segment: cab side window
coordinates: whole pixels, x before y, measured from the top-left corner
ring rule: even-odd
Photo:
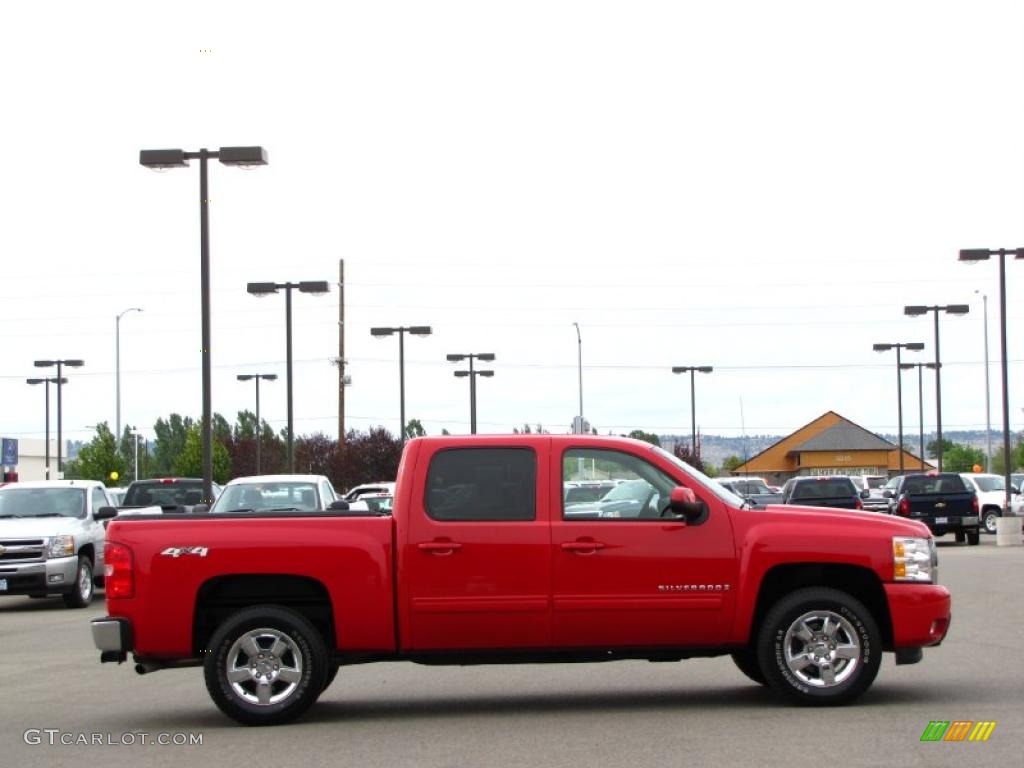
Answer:
[[[425,508],[429,517],[438,521],[462,522],[467,521],[533,521],[536,517],[536,455],[532,449],[516,448],[457,448],[440,451],[431,458],[426,484]]]
[[[627,453],[609,449],[569,449],[563,454],[562,475],[563,488],[568,489],[580,483],[602,483],[608,488],[597,500],[574,502],[568,492],[563,493],[563,520],[619,519],[658,520],[671,515],[668,509],[671,491],[677,484],[674,479],[647,461]]]
[[[92,488],[92,510],[93,514],[102,507],[111,505],[104,491],[97,487]]]

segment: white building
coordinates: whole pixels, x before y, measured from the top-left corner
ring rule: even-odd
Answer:
[[[18,446],[18,461],[16,466],[3,465],[5,471],[12,470],[17,471],[19,481],[40,480],[48,479],[46,475],[45,446],[46,441],[42,439],[17,438]],[[58,479],[57,468],[57,442],[55,438],[50,438],[50,479]],[[67,457],[66,440],[63,458],[66,463]]]

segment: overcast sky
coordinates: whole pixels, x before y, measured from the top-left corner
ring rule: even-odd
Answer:
[[[406,412],[433,433],[469,431],[468,385],[444,359],[448,352],[494,352],[494,378],[478,380],[479,431],[506,432],[526,422],[566,432],[578,408],[576,321],[582,332],[584,414],[601,431],[690,432],[689,383],[672,365],[714,365],[714,373],[697,378],[697,422],[705,434],[788,433],[831,409],[874,431],[896,432],[895,354],[872,352],[875,342],[926,342],[908,361],[935,359],[932,318],[904,318],[903,305],[969,303],[970,316],[941,318],[943,429],[985,428],[983,294],[988,294],[993,427],[1000,425],[998,268],[995,262],[969,267],[956,261],[960,247],[1024,247],[1024,46],[1024,4],[1009,1],[715,2],[377,2],[360,3],[6,3],[0,13],[2,93],[0,433],[9,437],[43,437],[43,391],[25,383],[37,358],[84,358],[63,393],[67,437],[87,440],[98,421],[115,422],[115,314],[138,305],[121,323],[122,420],[152,437],[152,423],[168,413],[201,416],[198,166],[156,174],[138,165],[139,149],[263,145],[270,165],[248,171],[210,164],[214,410],[229,418],[254,406],[253,385],[236,382],[237,373],[277,373],[282,378],[261,388],[262,415],[278,430],[285,421],[285,297],[251,298],[246,281],[329,280],[330,295],[294,295],[295,433],[337,433],[338,261],[345,260],[347,427],[398,429],[398,340],[370,338],[373,325],[431,325],[431,338],[406,337]],[[1024,426],[1024,260],[1007,263],[1011,428]],[[917,376],[904,378],[905,430],[917,432]],[[925,372],[925,429],[935,425],[934,378]]]

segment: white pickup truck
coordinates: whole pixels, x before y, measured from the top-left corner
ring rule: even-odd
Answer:
[[[982,529],[989,533],[996,533],[996,520],[1003,515],[1003,509],[1006,499],[1006,492],[1005,478],[1001,475],[982,473],[965,473],[960,474],[970,489],[975,490],[978,498],[982,525]],[[1021,496],[1018,492],[1012,490],[1010,498],[1010,516],[1021,516],[1024,506]]]
[[[97,574],[102,574],[105,527],[95,517],[96,510],[111,505],[103,483],[87,480],[64,480],[10,483],[0,487],[0,595],[28,595],[35,598],[59,593],[68,607],[80,608],[91,604]]]

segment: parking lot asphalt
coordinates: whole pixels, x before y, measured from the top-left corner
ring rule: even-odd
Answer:
[[[200,669],[187,669],[137,676],[129,665],[101,665],[91,640],[88,621],[106,612],[101,599],[85,610],[66,610],[60,600],[0,597],[0,765],[22,768],[60,765],[147,766],[216,765],[445,767],[466,766],[782,766],[829,764],[843,766],[1012,766],[1024,763],[1024,670],[1019,660],[1024,628],[1020,591],[1024,580],[1024,547],[997,548],[989,535],[975,548],[940,539],[940,580],[953,591],[953,619],[947,639],[940,648],[927,649],[921,664],[897,667],[888,653],[875,684],[856,705],[838,708],[801,708],[785,705],[767,690],[746,680],[727,657],[654,664],[646,662],[434,668],[399,662],[347,667],[304,719],[287,726],[258,729],[242,727],[222,716],[207,696]],[[934,720],[996,721],[988,742],[920,742],[924,729]],[[201,737],[202,744],[154,744],[164,734],[170,742]]]

